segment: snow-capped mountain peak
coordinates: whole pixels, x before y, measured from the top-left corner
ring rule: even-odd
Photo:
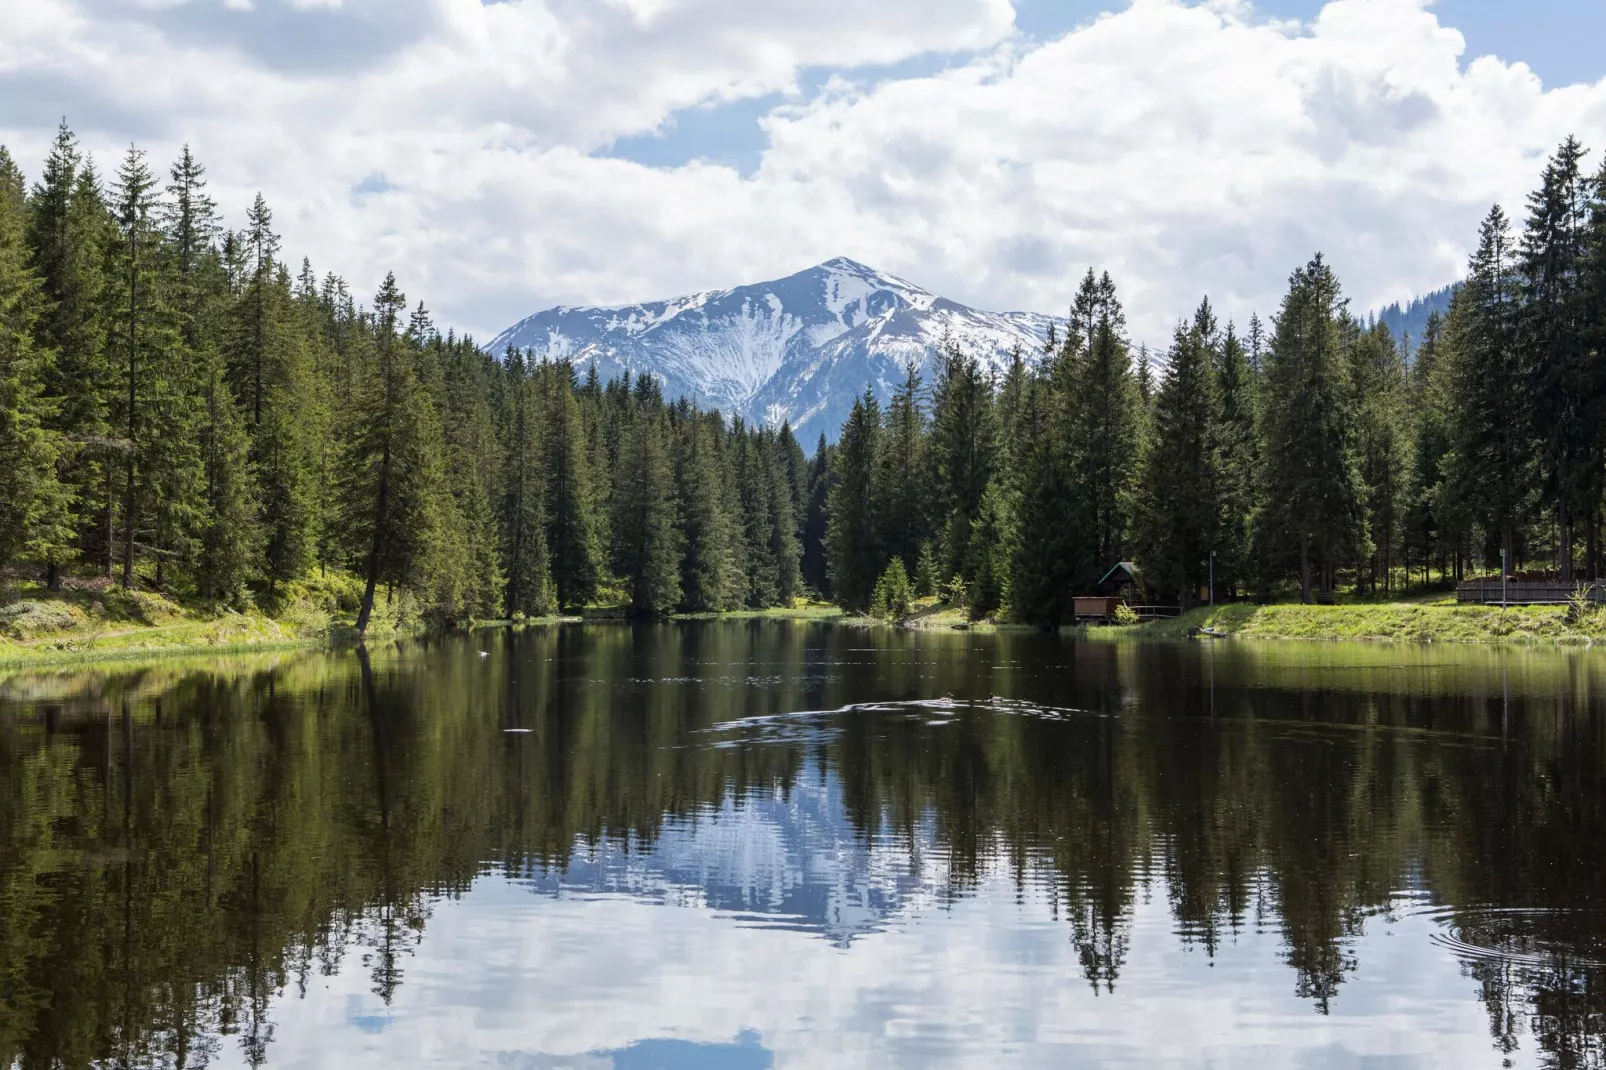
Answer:
[[[834,439],[854,400],[868,387],[885,399],[902,379],[905,361],[928,362],[944,338],[1000,368],[1016,346],[1035,358],[1052,318],[1029,313],[990,313],[958,305],[920,287],[842,256],[782,279],[630,306],[589,308],[561,306],[530,316],[497,336],[489,348],[500,355],[511,345],[531,352],[535,358],[568,359],[579,365],[595,364],[604,379],[626,372],[651,374],[663,381],[666,397],[689,396],[710,407],[774,425],[787,420],[805,443],[822,433]]]

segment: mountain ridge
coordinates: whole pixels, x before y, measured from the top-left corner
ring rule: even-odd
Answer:
[[[989,312],[962,305],[902,279],[841,256],[780,279],[631,305],[607,306],[559,306],[532,314],[495,337],[488,348],[497,355],[514,345],[540,359],[569,359],[579,367],[595,365],[603,378],[648,372],[661,380],[667,397],[687,396],[732,415],[776,425],[786,421],[803,442],[822,434],[833,440],[853,403],[868,388],[884,401],[902,379],[908,359],[926,366],[945,339],[1000,369],[1016,346],[1035,358],[1056,318],[1032,312]]]

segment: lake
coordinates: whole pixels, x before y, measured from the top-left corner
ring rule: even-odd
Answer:
[[[1606,654],[1574,649],[1110,641],[1042,635],[866,630],[821,622],[728,621],[642,627],[579,624],[414,641],[370,654],[310,652],[14,673],[0,679],[0,1065],[610,1068],[625,1070],[890,1067],[1601,1067],[1606,1057]]]

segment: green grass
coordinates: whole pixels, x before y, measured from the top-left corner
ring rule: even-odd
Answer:
[[[1596,612],[1577,622],[1570,620],[1568,607],[1528,606],[1507,608],[1466,605],[1440,600],[1430,602],[1368,603],[1328,606],[1292,604],[1264,605],[1236,604],[1196,609],[1177,619],[1153,622],[1120,631],[1135,635],[1178,638],[1187,636],[1192,628],[1207,628],[1241,638],[1268,639],[1474,643],[1487,642],[1586,642],[1606,639],[1606,613]],[[1102,634],[1117,629],[1093,629]]]

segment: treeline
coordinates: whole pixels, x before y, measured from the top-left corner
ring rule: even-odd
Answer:
[[[652,614],[788,605],[805,592],[894,617],[919,596],[940,594],[972,613],[1052,626],[1120,560],[1136,561],[1148,598],[1190,603],[1214,576],[1217,595],[1330,597],[1340,585],[1375,594],[1500,563],[1549,570],[1567,582],[1601,575],[1601,500],[1606,461],[1606,168],[1591,178],[1572,139],[1548,162],[1519,236],[1496,207],[1446,317],[1431,317],[1410,358],[1387,327],[1356,320],[1322,256],[1296,271],[1272,324],[1223,325],[1205,299],[1159,361],[1133,349],[1111,277],[1087,272],[1062,332],[1000,372],[949,346],[882,404],[867,391],[835,443],[807,458],[788,428],[760,428],[666,398],[650,377],[603,383],[565,363],[483,352],[470,338],[441,333],[390,277],[364,308],[340,278],[288,265],[260,195],[238,231],[225,228],[188,149],[161,180],[134,148],[107,182],[64,125],[32,187],[0,148],[0,569],[32,571],[50,587],[89,573],[219,604],[273,603],[311,571],[341,570],[361,579],[360,628],[383,593],[442,621],[529,616],[605,603]]]
[[[1000,612],[1046,626],[1069,619],[1071,595],[1092,592],[1113,564],[1135,560],[1149,597],[1187,604],[1207,595],[1213,558],[1217,596],[1298,592],[1305,601],[1329,599],[1341,583],[1369,595],[1419,581],[1459,579],[1476,564],[1541,569],[1568,583],[1601,576],[1601,501],[1606,455],[1606,170],[1587,175],[1582,147],[1570,138],[1547,164],[1519,236],[1498,206],[1490,214],[1447,317],[1431,316],[1409,362],[1388,327],[1352,316],[1333,270],[1320,255],[1296,271],[1269,330],[1252,317],[1245,331],[1220,323],[1207,298],[1177,330],[1157,381],[1146,352],[1132,352],[1114,284],[1090,271],[1079,287],[1063,337],[1051,337],[1039,361],[1018,355],[999,377],[957,350],[942,354],[928,391],[915,368],[884,410],[869,393],[856,405],[830,458],[827,554],[832,594],[847,606],[890,612],[910,595],[944,592],[980,617]]]
[[[367,309],[359,306],[343,279],[284,261],[270,211],[259,194],[239,232],[224,227],[200,166],[187,149],[162,179],[135,148],[107,181],[64,124],[33,186],[0,147],[0,568],[32,570],[53,590],[72,576],[101,575],[219,604],[271,603],[312,570],[347,570],[364,580],[357,627],[366,627],[378,595],[404,594],[439,620],[540,615],[602,601],[627,602],[641,612],[709,611],[790,603],[802,590],[800,538],[809,467],[789,431],[755,428],[664,399],[654,380],[580,381],[567,362],[531,363],[515,351],[495,360],[467,338],[441,333],[389,276]]]

